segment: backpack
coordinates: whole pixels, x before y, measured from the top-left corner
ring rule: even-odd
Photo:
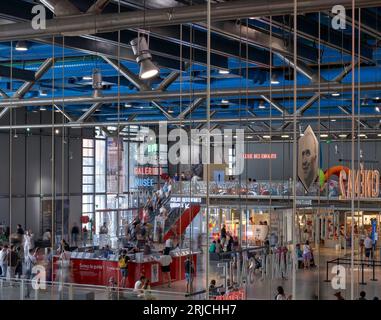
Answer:
[[[127,268],[127,266],[126,262],[125,257],[122,256],[119,260],[118,263],[119,268],[123,269]]]

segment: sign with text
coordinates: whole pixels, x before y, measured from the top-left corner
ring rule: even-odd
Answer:
[[[158,176],[162,174],[162,168],[158,167],[135,167],[134,170],[134,174],[137,175],[153,175]]]
[[[339,185],[342,199],[349,199],[353,196],[357,198],[375,198],[379,197],[379,192],[380,174],[378,170],[366,170],[363,169],[359,170],[349,170],[348,174],[342,169],[339,176]]]
[[[245,153],[244,155],[244,159],[252,159],[256,160],[261,159],[268,159],[272,160],[273,159],[277,159],[277,154],[275,153],[267,154],[269,153]]]
[[[202,201],[203,200],[199,197],[171,197],[170,203],[170,207],[173,208],[189,208],[191,203],[192,204],[197,203],[201,203]]]

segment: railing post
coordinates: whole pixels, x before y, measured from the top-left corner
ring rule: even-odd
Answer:
[[[20,300],[24,300],[25,295],[24,294],[24,279],[21,279],[20,286]]]
[[[366,283],[364,281],[364,262],[362,259],[361,262],[362,269],[361,276],[361,280],[360,284],[362,285],[366,285]]]
[[[329,271],[328,273],[329,265],[330,261],[327,261],[326,264],[326,280],[323,282],[330,282],[330,280],[328,279],[328,275]]]
[[[34,300],[38,300],[39,296],[39,289],[34,289],[34,294],[35,292],[34,296]]]
[[[375,278],[375,261],[373,257],[372,266],[372,278],[369,280],[373,281],[377,281],[379,280]]]
[[[73,300],[74,299],[73,288],[72,284],[70,284],[69,287],[69,291],[68,298],[69,300]]]

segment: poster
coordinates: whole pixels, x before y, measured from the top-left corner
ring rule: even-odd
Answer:
[[[298,176],[303,185],[307,191],[318,176],[318,168],[319,170],[318,162],[319,146],[318,141],[311,127],[312,126],[308,126],[304,133],[304,135],[299,138],[298,145]]]
[[[112,193],[120,193],[124,191],[123,187],[124,185],[124,176],[123,147],[123,139],[116,137],[108,137],[107,140],[107,172],[106,170],[107,177],[107,192]],[[119,182],[119,189],[118,186],[118,180]]]
[[[266,238],[268,234],[268,230],[269,230],[267,225],[254,225],[254,238],[255,240],[264,241]]]
[[[153,265],[152,263],[151,270],[151,283],[154,283],[159,282],[159,264],[155,263]]]
[[[52,199],[42,200],[41,206],[42,210],[41,214],[42,216],[42,229],[44,233],[46,229],[52,230],[56,236],[56,242],[59,242],[62,238],[62,234],[68,240],[69,228],[69,203],[70,205],[69,199],[56,199],[53,204]],[[52,207],[54,203],[54,229],[52,226],[52,216],[53,212]]]

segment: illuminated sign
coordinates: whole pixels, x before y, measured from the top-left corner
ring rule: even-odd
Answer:
[[[154,183],[154,179],[150,178],[136,178],[135,181],[137,186],[140,187],[153,187]]]
[[[258,160],[265,159],[275,159],[277,158],[277,154],[275,153],[270,154],[264,153],[248,153],[244,154],[244,159],[260,159]]]
[[[162,173],[162,168],[156,167],[135,167],[134,170],[134,174],[137,175],[161,175]]]
[[[349,170],[348,176],[344,170],[340,171],[339,179],[339,183],[341,194],[341,199],[349,199],[353,196],[357,198],[375,198],[379,196],[379,192],[380,174],[378,170],[366,170],[363,169],[359,170]]]
[[[200,203],[202,202],[201,198],[197,197],[171,197],[170,202],[170,207],[173,208],[189,208],[190,204],[193,203]]]

